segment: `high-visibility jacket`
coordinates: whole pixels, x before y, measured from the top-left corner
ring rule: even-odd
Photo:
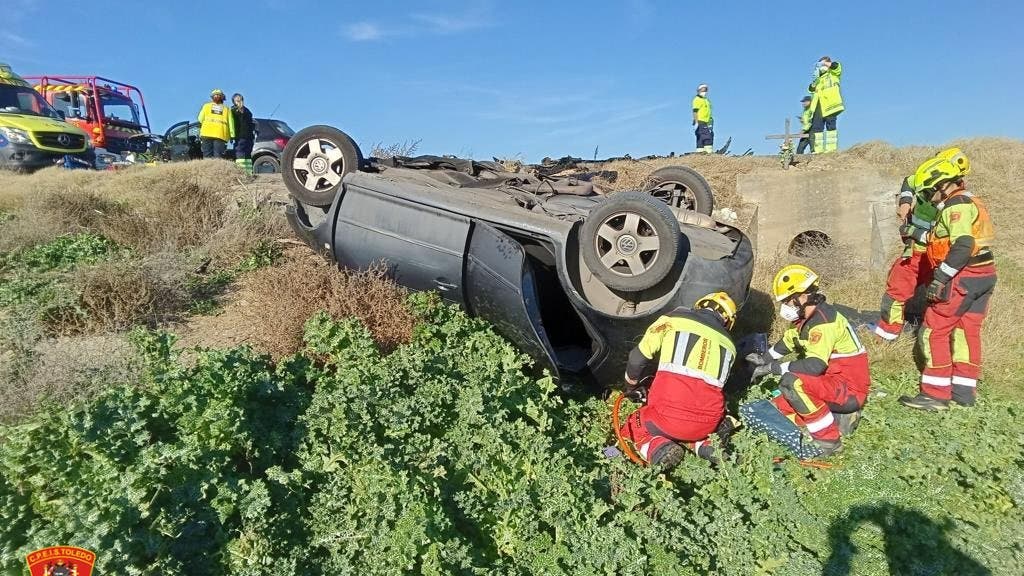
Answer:
[[[736,348],[730,336],[720,324],[718,318],[709,311],[694,311],[684,308],[678,308],[669,314],[658,318],[647,330],[638,345],[631,354],[627,368],[627,377],[637,381],[657,360],[657,372],[648,394],[647,405],[665,419],[675,419],[699,422],[717,423],[724,415],[725,403],[722,390],[736,357]]]
[[[702,122],[710,124],[713,123],[711,103],[707,97],[702,97],[698,95],[693,98],[692,105],[692,111],[696,113],[698,122]]]
[[[826,301],[816,305],[813,315],[795,324],[784,333],[783,338],[770,349],[770,354],[776,361],[791,353],[796,353],[799,358],[790,362],[781,363],[781,372],[815,375],[830,374],[841,375],[853,393],[866,393],[871,383],[867,353],[847,318]]]
[[[938,210],[922,190],[916,190],[912,182],[914,178],[912,175],[906,177],[902,184],[898,199],[898,205],[910,204],[913,208],[907,217],[903,234],[913,240],[915,250],[924,251],[928,241],[928,235],[938,214]]]
[[[994,242],[994,227],[987,210],[980,200],[965,190],[960,190],[941,203],[939,214],[928,236],[927,256],[931,264],[937,267],[937,271],[951,278],[967,266],[992,265],[993,259],[991,248]]]
[[[841,112],[845,109],[840,91],[840,80],[842,73],[842,68],[840,62],[833,62],[828,70],[821,72],[809,85],[808,89],[813,95],[812,109],[820,105],[822,116],[830,116]]]
[[[200,132],[200,137],[214,138],[226,141],[235,138],[235,129],[233,117],[230,107],[224,104],[219,104],[212,102],[208,102],[202,107],[197,119],[201,123]]]
[[[809,133],[810,129],[811,129],[814,111],[813,105],[807,107],[801,114],[800,118],[801,120],[801,127],[803,133]]]

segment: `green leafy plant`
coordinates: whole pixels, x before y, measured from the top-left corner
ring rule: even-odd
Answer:
[[[15,569],[26,551],[59,542],[96,549],[101,573],[273,574],[846,574],[854,564],[860,573],[1018,573],[1022,565],[1024,439],[1018,426],[1022,405],[984,400],[976,408],[939,415],[907,412],[893,398],[914,384],[909,374],[878,381],[863,423],[832,470],[807,469],[792,461],[772,464],[783,451],[761,436],[737,434],[736,453],[715,470],[693,457],[670,473],[603,458],[599,449],[609,442],[608,405],[599,398],[564,398],[550,377],[529,376],[529,360],[481,322],[427,294],[414,294],[408,304],[421,320],[412,341],[383,356],[364,326],[352,319],[337,322],[320,313],[307,322],[304,353],[274,363],[246,349],[201,352],[191,364],[177,359],[170,335],[141,331],[133,334],[148,368],[143,386],[115,388],[80,407],[52,407],[22,425],[0,429],[0,568]]]

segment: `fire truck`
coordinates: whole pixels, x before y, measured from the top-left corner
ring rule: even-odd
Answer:
[[[26,76],[25,80],[32,83],[34,88],[70,123],[80,128],[90,135],[97,152],[105,151],[115,154],[146,151],[149,141],[150,125],[142,92],[137,87],[98,76]]]

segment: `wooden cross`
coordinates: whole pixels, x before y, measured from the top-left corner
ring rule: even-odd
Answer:
[[[784,168],[787,169],[793,162],[794,158],[794,148],[792,142],[793,138],[805,138],[811,135],[802,132],[794,134],[790,132],[790,119],[787,117],[785,121],[785,134],[768,135],[765,139],[782,139],[783,141],[780,145],[780,159]]]
[[[806,133],[790,133],[790,127],[791,123],[789,118],[787,117],[785,121],[785,134],[767,135],[765,139],[783,139],[783,143],[780,146],[784,148],[792,146],[792,138],[805,138],[811,136]]]

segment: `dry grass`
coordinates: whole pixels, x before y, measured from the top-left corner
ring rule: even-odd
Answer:
[[[67,337],[43,340],[34,344],[30,356],[17,363],[0,361],[0,423],[13,422],[35,411],[44,403],[63,408],[69,404],[85,399],[113,383],[133,383],[138,381],[141,365],[132,345],[118,334]]]
[[[303,329],[306,319],[322,309],[335,318],[357,317],[367,326],[382,350],[389,351],[410,339],[416,320],[404,303],[407,292],[388,278],[386,268],[381,265],[365,272],[342,271],[304,246],[289,250],[278,265],[258,270],[243,279],[223,314],[211,317],[198,318],[182,331],[181,346],[239,345],[245,343],[278,359],[301,349]]]
[[[265,205],[240,207],[231,194],[239,182],[239,173],[233,164],[218,160],[138,167],[118,172],[69,171],[53,168],[29,175],[0,173],[0,205],[16,209],[16,218],[2,225],[0,252],[45,242],[63,234],[91,231],[104,236],[118,244],[149,254],[197,249],[225,263],[239,260],[262,239],[279,237],[288,233],[280,219],[272,217]]]

